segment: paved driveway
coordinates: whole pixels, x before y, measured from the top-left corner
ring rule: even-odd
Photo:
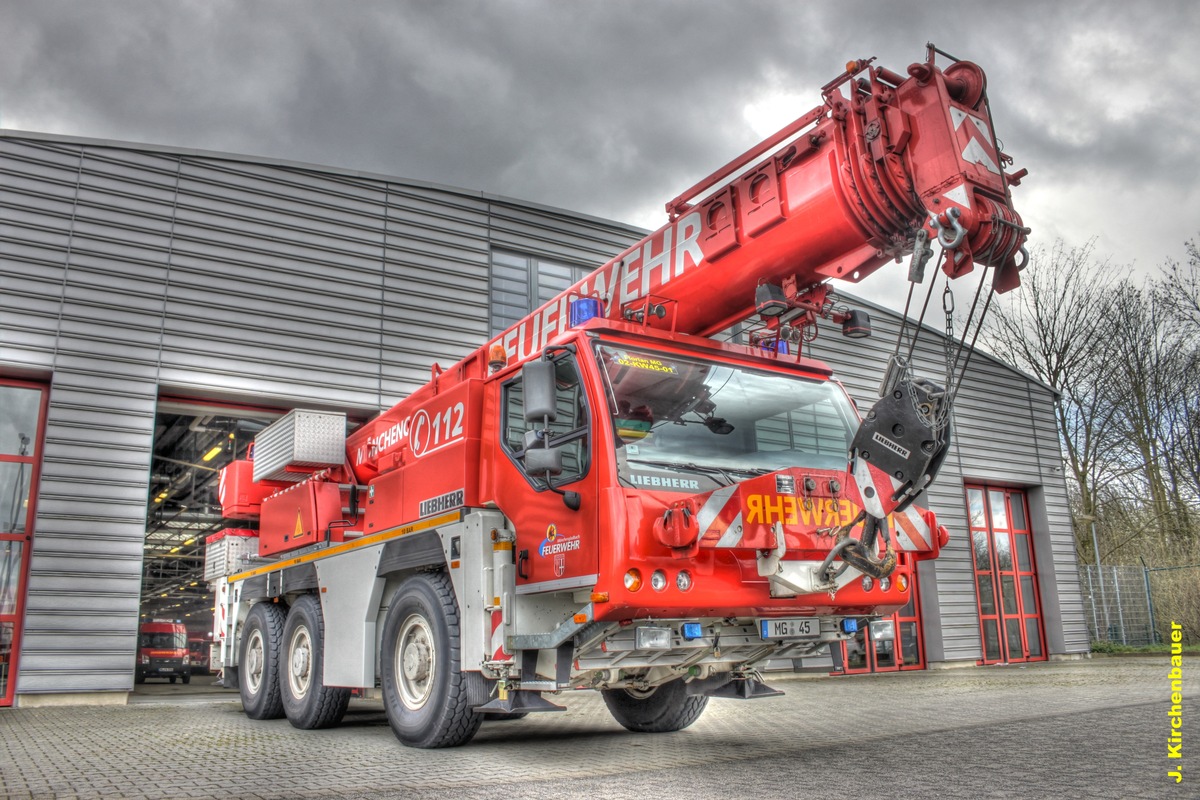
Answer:
[[[1180,761],[1167,761],[1170,691],[1166,658],[1115,658],[1018,667],[993,667],[841,678],[777,677],[770,681],[788,693],[784,698],[749,701],[713,701],[697,724],[676,734],[629,734],[610,718],[598,694],[580,691],[557,699],[568,711],[485,725],[471,744],[454,750],[422,751],[403,748],[393,737],[378,704],[355,702],[342,727],[325,731],[296,731],[286,721],[252,722],[229,694],[139,695],[131,706],[0,710],[0,797],[210,798],[568,798],[701,798],[1022,797],[1200,797],[1200,667],[1185,662],[1183,784],[1176,785],[1166,772]]]

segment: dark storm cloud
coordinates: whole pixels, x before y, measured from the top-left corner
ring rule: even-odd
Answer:
[[[819,101],[819,88],[850,58],[874,55],[896,71],[923,57],[926,40],[987,68],[999,134],[1021,166],[1028,167],[1026,222],[1045,233],[1087,237],[1126,222],[1136,230],[1157,203],[1155,243],[1130,249],[1155,264],[1200,229],[1185,208],[1196,196],[1198,92],[1186,44],[1200,24],[1194,2],[1158,3],[1128,10],[1123,2],[1032,3],[958,3],[951,9],[915,2],[516,2],[319,2],[315,0],[218,2],[8,0],[0,9],[0,123],[7,127],[252,154],[384,173],[488,191],[647,225],[658,224],[664,201],[760,138],[742,114],[746,106],[776,95],[795,98],[780,120],[798,116]]]

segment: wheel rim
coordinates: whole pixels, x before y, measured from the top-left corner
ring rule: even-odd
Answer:
[[[297,698],[303,698],[307,693],[311,685],[312,675],[312,642],[308,629],[304,626],[299,626],[294,632],[289,643],[288,654],[288,680],[292,695]]]
[[[437,654],[432,631],[427,621],[419,615],[412,615],[405,620],[400,629],[395,656],[395,671],[401,702],[411,710],[420,710],[431,696],[435,674],[435,666]]]
[[[264,643],[262,634],[260,630],[254,628],[251,632],[247,645],[245,682],[251,694],[257,694],[262,685],[265,658],[264,653]]]

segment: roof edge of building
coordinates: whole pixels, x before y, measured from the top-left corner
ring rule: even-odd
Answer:
[[[266,165],[349,178],[358,178],[438,191],[482,200],[488,202],[571,217],[578,220],[626,229],[632,234],[642,235],[648,233],[647,229],[623,222],[546,204],[488,192],[382,173],[248,154],[235,153],[178,146],[4,128],[0,128],[0,139],[30,140],[155,153],[178,156],[190,156],[224,161]]]

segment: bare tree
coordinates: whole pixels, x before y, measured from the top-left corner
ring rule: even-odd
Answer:
[[[1077,487],[1082,514],[1095,516],[1097,505],[1096,488],[1121,467],[1113,462],[1109,445],[1116,409],[1108,390],[1112,352],[1103,345],[1110,321],[1112,266],[1094,258],[1094,242],[1078,247],[1068,247],[1058,240],[1052,248],[1032,251],[1029,265],[1022,272],[1022,287],[994,304],[983,333],[983,345],[1055,390],[1055,412],[1064,460]]]

